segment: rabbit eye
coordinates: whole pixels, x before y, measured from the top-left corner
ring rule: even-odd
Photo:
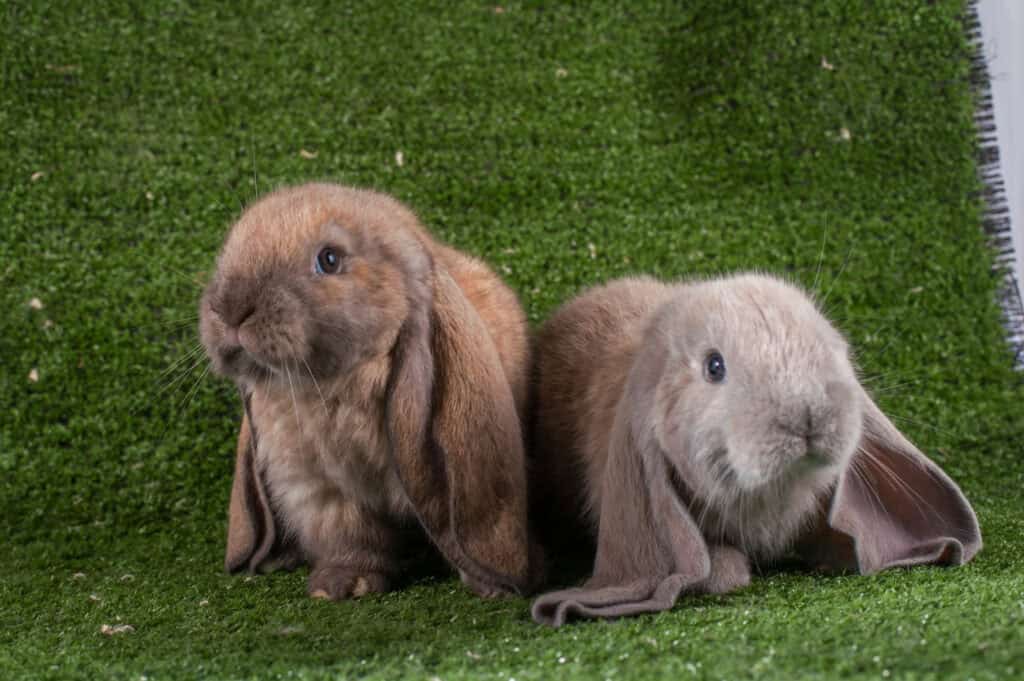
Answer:
[[[726,367],[724,359],[720,353],[716,351],[712,351],[707,356],[704,363],[704,371],[705,379],[711,383],[719,383],[723,382],[726,376]]]
[[[332,247],[324,247],[318,253],[315,260],[315,269],[316,273],[322,275],[335,274],[340,270],[341,262],[341,255],[339,251]]]

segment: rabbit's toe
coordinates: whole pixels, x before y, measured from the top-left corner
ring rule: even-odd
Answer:
[[[491,599],[498,598],[510,595],[508,592],[494,585],[482,582],[460,570],[459,572],[461,580],[464,584],[480,597],[487,599]]]
[[[705,591],[716,594],[725,593],[750,585],[751,577],[749,561],[745,554],[730,546],[720,545],[709,546],[711,567],[710,574],[703,586]]]
[[[308,593],[313,598],[332,600],[341,600],[349,598],[357,598],[370,593],[380,593],[388,591],[388,580],[384,575],[377,573],[360,571],[344,567],[328,566],[316,568],[310,573],[308,584]]]

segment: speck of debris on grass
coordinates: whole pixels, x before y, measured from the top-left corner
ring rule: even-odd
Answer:
[[[135,628],[129,624],[120,624],[112,625],[104,624],[99,628],[102,635],[111,636],[135,632]]]

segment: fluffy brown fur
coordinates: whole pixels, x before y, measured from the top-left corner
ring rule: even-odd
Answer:
[[[483,595],[527,591],[533,581],[526,524],[526,483],[520,418],[525,408],[528,353],[526,320],[514,294],[483,263],[435,241],[406,207],[380,193],[326,184],[311,184],[275,191],[251,206],[231,229],[200,307],[200,333],[215,371],[236,381],[247,408],[238,443],[229,522],[226,569],[265,570],[304,562],[310,564],[309,592],[315,596],[336,599],[389,589],[420,527],[474,590]],[[336,257],[337,271],[319,271],[326,248]]]

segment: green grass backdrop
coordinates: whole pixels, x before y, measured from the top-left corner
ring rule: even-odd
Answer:
[[[994,679],[1024,676],[1024,559],[1020,494],[1024,486],[1024,388],[1003,342],[978,191],[970,61],[963,0],[716,0],[560,2],[182,2],[51,3],[21,0],[0,9],[0,678],[161,679],[196,678],[648,679],[827,678]],[[340,604],[308,600],[302,572],[245,578],[220,572],[237,405],[232,388],[191,365],[199,287],[228,225],[258,192],[314,178],[385,189],[410,204],[439,236],[489,261],[518,290],[533,323],[585,285],[635,271],[674,277],[757,268],[785,274],[828,295],[827,309],[855,346],[872,390],[906,433],[960,482],[980,514],[987,548],[964,569],[897,571],[870,578],[771,574],[734,596],[690,600],[662,615],[547,630],[529,621],[527,600],[480,601],[453,580],[424,581],[400,592]],[[133,630],[107,637],[101,626],[130,625]]]

